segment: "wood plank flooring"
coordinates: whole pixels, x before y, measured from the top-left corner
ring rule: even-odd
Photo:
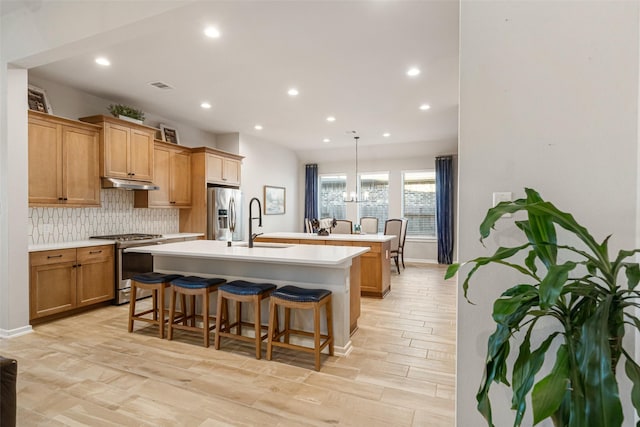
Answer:
[[[156,327],[137,323],[135,333],[127,333],[127,305],[105,307],[72,317],[36,326],[33,333],[12,339],[0,339],[0,355],[18,359],[18,426],[312,426],[323,425],[366,426],[454,426],[456,330],[456,284],[442,279],[446,268],[435,265],[408,264],[400,276],[392,272],[392,290],[385,299],[363,298],[359,328],[352,337],[354,349],[348,357],[323,356],[321,372],[313,371],[313,355],[275,348],[273,361],[256,360],[250,344],[223,339],[221,350],[203,348],[201,336],[177,330],[173,341],[159,340]]]

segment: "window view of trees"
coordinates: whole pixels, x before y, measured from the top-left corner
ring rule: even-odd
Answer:
[[[346,191],[346,175],[320,175],[319,180],[319,218],[327,218],[346,219],[346,205],[344,201],[344,194]]]
[[[423,172],[403,172],[403,216],[408,219],[407,232],[407,236],[421,236],[436,237],[436,223],[435,219],[436,211],[436,197],[435,172],[421,171]]]
[[[385,222],[388,218],[389,206],[389,173],[377,173],[375,174],[361,174],[359,178],[361,182],[359,186],[360,190],[359,199],[363,201],[358,205],[359,208],[358,217],[374,217],[378,218],[378,232],[383,232]]]

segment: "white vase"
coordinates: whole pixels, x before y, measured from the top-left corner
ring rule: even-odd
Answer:
[[[126,116],[120,115],[117,117],[122,120],[128,121],[134,123],[142,125],[144,121],[136,119]]]

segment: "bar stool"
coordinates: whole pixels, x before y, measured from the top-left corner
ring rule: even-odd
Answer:
[[[322,289],[306,289],[289,285],[278,289],[271,294],[269,327],[266,358],[271,361],[273,346],[275,346],[308,352],[315,354],[315,370],[320,371],[320,353],[328,344],[330,356],[334,354],[334,347],[332,315],[331,291]],[[290,328],[290,313],[291,309],[313,309],[314,319],[314,331],[310,332]],[[314,337],[314,348],[289,343],[290,334]],[[320,329],[320,308],[325,306],[327,327],[327,335],[322,335]],[[285,308],[284,329],[278,333],[277,314],[279,305]],[[284,337],[284,342],[279,341]]]
[[[173,329],[179,329],[198,332],[202,331],[204,338],[204,347],[209,347],[209,332],[214,329],[216,325],[209,327],[209,321],[210,293],[215,292],[221,284],[227,281],[221,278],[205,278],[194,276],[188,276],[175,279],[171,281],[170,308],[168,327],[168,340],[172,340],[173,336]],[[183,307],[184,315],[180,319],[175,319],[175,309],[177,295],[181,295],[184,299],[187,295],[191,297],[191,314],[184,305]],[[202,315],[196,314],[196,296],[202,296]],[[202,317],[202,327],[196,326],[196,321],[198,317]],[[191,321],[190,325],[186,324],[187,320]],[[226,321],[226,316],[222,316],[224,321]],[[182,320],[182,324],[178,323]]]
[[[222,336],[248,342],[255,342],[256,359],[261,359],[261,343],[267,336],[267,334],[262,335],[261,329],[268,329],[267,325],[261,326],[261,301],[269,296],[276,287],[276,285],[267,283],[254,283],[241,280],[237,280],[221,285],[218,289],[217,314],[215,332],[215,348],[220,349],[220,339]],[[235,301],[235,307],[236,317],[235,322],[231,323],[228,319],[225,330],[221,330],[220,326],[223,322],[222,316],[223,310],[223,304],[226,304],[226,300]],[[242,321],[242,302],[248,302],[253,303],[254,319],[254,323]],[[242,336],[242,326],[254,326],[255,337]],[[230,330],[235,327],[237,332],[234,335]]]
[[[164,274],[155,272],[151,272],[133,276],[131,283],[131,294],[128,323],[128,332],[132,332],[134,321],[141,321],[159,325],[159,337],[164,339],[164,324],[168,321],[165,318],[164,302],[165,288],[169,286],[171,281],[183,276],[178,274]],[[136,301],[137,289],[152,290],[152,308],[136,313]],[[149,314],[153,314],[151,318],[145,316]],[[184,298],[183,300],[183,312],[184,310]]]

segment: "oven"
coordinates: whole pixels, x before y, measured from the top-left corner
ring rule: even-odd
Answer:
[[[153,258],[151,254],[146,254],[127,252],[126,249],[134,247],[145,246],[164,243],[168,240],[160,235],[148,234],[129,234],[102,236],[92,236],[92,238],[111,240],[115,241],[116,256],[115,261],[115,299],[114,303],[118,305],[124,304],[129,302],[131,297],[131,279],[134,275],[153,271]],[[151,291],[138,289],[136,299],[144,298],[151,295]]]

